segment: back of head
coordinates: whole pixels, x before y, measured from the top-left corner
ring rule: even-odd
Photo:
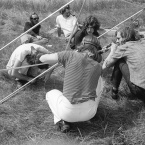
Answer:
[[[126,27],[121,28],[116,31],[116,36],[119,31],[121,36],[123,39],[124,37],[124,42],[133,41],[138,41],[140,38],[139,34],[134,28],[130,26],[126,26]]]
[[[99,41],[97,37],[93,35],[88,35],[84,37],[82,43],[83,41],[83,46],[80,51],[82,52],[87,51],[91,52],[93,55],[91,56],[93,60],[94,59],[96,61],[100,62],[100,59],[102,59],[100,54],[97,52],[102,49]]]
[[[87,44],[94,46],[97,50],[100,50],[101,48],[100,43],[97,37],[92,34],[88,35],[84,37],[82,42],[83,42],[84,45]]]

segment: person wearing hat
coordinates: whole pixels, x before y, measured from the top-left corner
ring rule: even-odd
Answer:
[[[100,62],[102,59],[101,55],[98,52],[101,48],[100,44],[96,36],[91,35],[87,35],[83,40],[83,47],[82,47],[77,51],[64,51],[56,53],[42,55],[39,60],[44,63],[46,62],[51,65],[56,64],[54,63],[59,63],[63,65],[65,69],[65,73],[63,87],[63,92],[60,91],[55,89],[50,91],[46,93],[46,99],[52,112],[54,116],[54,124],[56,124],[57,129],[61,131],[62,132],[66,132],[70,130],[70,122],[78,122],[85,121],[89,120],[94,117],[97,111],[98,106],[100,99],[102,89],[101,68],[102,68]]]
[[[44,67],[44,66],[27,67],[23,68],[15,69],[10,69],[12,68],[19,67],[27,65],[32,65],[37,63],[37,62],[41,63],[38,61],[37,54],[39,58],[40,57],[39,53],[46,54],[50,52],[45,48],[39,45],[31,43],[27,43],[29,44],[23,44],[16,48],[13,52],[6,66],[6,67],[8,70],[8,74],[15,79],[20,83],[23,85],[24,84],[30,81],[35,77],[38,75],[39,69],[45,69],[49,68],[47,67],[48,65]]]
[[[75,25],[77,22],[77,20],[75,16],[71,14],[70,10],[70,6],[68,4],[67,6],[60,10],[60,16],[59,14],[56,18],[56,25],[57,29],[58,37],[61,37],[62,31],[66,39],[70,39],[68,38],[70,37],[73,30],[74,28],[74,33],[75,33],[78,27],[79,26]]]
[[[37,26],[31,30],[27,33],[22,36],[21,39],[21,44],[28,43],[33,43],[41,45],[44,45],[48,43],[48,39],[47,38],[43,38],[43,37],[39,35],[40,30],[41,26],[42,25],[39,25]],[[26,22],[24,28],[24,32],[28,30],[34,26],[39,22],[39,17],[36,13],[32,13],[34,14],[30,15],[30,22]]]

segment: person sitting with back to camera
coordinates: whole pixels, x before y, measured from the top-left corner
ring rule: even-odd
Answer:
[[[110,67],[114,66],[114,69],[112,75],[112,86],[113,84],[112,91],[112,98],[117,100],[119,98],[118,91],[123,76],[130,90],[131,94],[130,99],[139,99],[143,101],[145,104],[145,58],[144,60],[145,54],[145,39],[140,37],[139,33],[136,33],[136,30],[133,29],[133,27],[129,27],[125,26],[125,27],[118,29],[116,33],[116,44],[112,43],[111,47],[111,51],[107,58],[105,60],[102,67],[103,69],[104,70]]]
[[[96,36],[91,35],[87,35],[83,40],[83,47],[77,51],[69,50],[71,51],[64,51],[56,53],[50,54],[42,55],[39,60],[44,63],[45,62],[46,62],[51,65],[52,65],[58,62],[64,66],[65,70],[64,82],[63,87],[63,92],[60,91],[55,89],[50,91],[46,93],[46,99],[52,112],[54,116],[54,124],[56,124],[57,129],[61,131],[62,132],[66,132],[70,130],[70,122],[78,122],[85,121],[89,120],[94,117],[97,111],[98,105],[100,100],[101,92],[103,87],[102,85],[101,72],[102,68],[100,63],[102,59],[102,56],[97,52],[100,48],[100,44]]]
[[[38,66],[22,68],[18,69],[12,69],[10,68],[20,67],[26,65],[32,65],[38,63],[37,56],[40,57],[40,55],[49,53],[49,51],[43,47],[37,44],[29,43],[27,44],[23,44],[16,48],[13,52],[6,66],[6,67],[8,70],[8,74],[15,79],[20,83],[23,85],[24,84],[30,81],[39,74],[39,69],[47,69],[48,67],[48,65],[46,64]]]
[[[28,43],[33,43],[41,45],[46,45],[48,43],[48,39],[46,38],[44,38],[41,36],[39,34],[41,27],[41,25],[39,25],[37,26],[31,30],[27,33],[22,36],[21,39],[21,44]],[[32,13],[34,14],[30,15],[30,22],[26,22],[24,28],[24,32],[28,30],[34,26],[39,22],[39,17],[36,13]]]
[[[60,10],[60,16],[59,14],[56,18],[56,25],[57,29],[58,37],[61,37],[62,31],[64,35],[67,40],[71,38],[70,37],[72,33],[72,32],[74,28],[74,33],[77,31],[78,27],[77,20],[75,16],[71,14],[70,10],[70,6],[68,4],[67,6]]]

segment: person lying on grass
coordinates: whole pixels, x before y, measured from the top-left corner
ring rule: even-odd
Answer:
[[[51,65],[56,64],[54,63],[59,63],[63,65],[65,69],[65,72],[63,88],[63,92],[60,91],[55,89],[50,91],[46,93],[46,99],[52,112],[54,116],[54,124],[56,124],[57,129],[61,131],[62,132],[66,132],[70,130],[70,122],[78,122],[90,120],[96,114],[99,102],[102,89],[101,71],[101,67],[100,63],[102,59],[101,55],[97,52],[100,48],[100,44],[96,36],[91,35],[87,35],[83,40],[83,44],[82,48],[77,51],[64,51],[56,53],[42,55],[39,60],[44,63],[45,62],[46,62]]]
[[[122,77],[123,76],[129,88],[132,95],[131,97],[133,98],[137,98],[141,100],[145,103],[145,39],[140,36],[133,28],[134,27],[129,27],[125,26],[125,27],[118,29],[118,31],[116,33],[116,44],[112,42],[111,51],[110,53],[104,62],[102,67],[104,71],[104,69],[114,66],[114,68],[112,76],[112,86],[113,84],[112,91],[112,97],[113,99],[117,99],[119,98],[118,91]]]
[[[47,49],[39,45],[31,43],[27,43],[29,44],[23,44],[17,47],[13,52],[6,66],[6,67],[8,70],[8,74],[12,77],[14,78],[22,84],[22,85],[30,81],[35,77],[37,76],[39,72],[39,68],[42,69],[46,68],[47,70],[48,66],[47,64],[42,66],[29,67],[25,68],[15,69],[11,69],[9,68],[16,67],[20,67],[24,65],[30,65],[35,64],[37,59],[37,55],[39,55],[39,53],[47,54],[50,52]]]

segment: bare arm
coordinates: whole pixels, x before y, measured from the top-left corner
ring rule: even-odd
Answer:
[[[36,49],[37,51],[45,54],[49,54],[50,53],[46,48],[42,47],[36,47]],[[35,49],[35,48],[34,47],[34,49]]]
[[[115,59],[111,57],[106,57],[109,58],[105,60],[102,66],[102,70],[105,70],[107,68],[112,67],[117,60],[118,59]]]
[[[42,62],[47,63],[51,65],[53,65],[57,63],[58,61],[58,54],[56,53],[52,53],[54,54],[46,54],[41,56],[39,60]]]

